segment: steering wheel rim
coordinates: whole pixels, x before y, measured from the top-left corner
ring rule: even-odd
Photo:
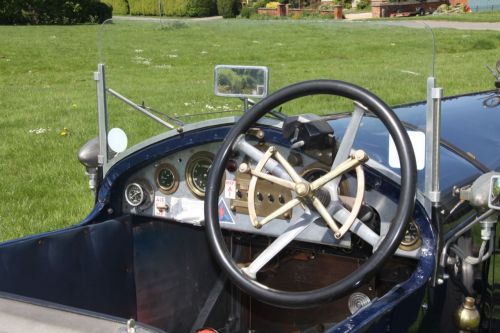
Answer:
[[[288,308],[302,308],[320,305],[341,297],[358,287],[373,275],[376,271],[394,252],[398,246],[404,233],[414,207],[417,174],[415,158],[411,142],[405,129],[393,111],[380,98],[363,88],[346,82],[334,80],[315,80],[301,82],[285,87],[262,100],[240,118],[227,135],[214,159],[207,185],[205,201],[205,228],[211,250],[220,266],[228,275],[232,282],[249,295],[259,300],[272,305]],[[271,110],[291,100],[306,96],[321,94],[345,97],[359,102],[377,116],[388,130],[394,141],[399,155],[401,170],[401,181],[400,202],[388,232],[376,250],[358,269],[339,281],[321,288],[307,291],[293,292],[273,289],[263,285],[249,278],[235,263],[225,245],[218,217],[218,204],[220,185],[220,181],[232,151],[232,146],[240,134],[245,132],[259,119]]]

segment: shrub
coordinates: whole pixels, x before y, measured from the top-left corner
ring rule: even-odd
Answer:
[[[214,0],[186,0],[186,15],[192,17],[201,17],[208,16],[212,15],[216,13],[216,5]]]
[[[102,2],[96,1],[91,1],[89,6],[85,9],[83,9],[83,14],[82,18],[88,17],[88,20],[82,21],[83,22],[101,23],[108,19],[112,17],[112,8],[108,5]]]
[[[111,17],[111,7],[96,0],[3,0],[2,6],[0,6],[0,24],[71,24],[91,22],[102,22]]]
[[[363,9],[367,8],[370,4],[369,0],[359,0],[357,4],[357,8],[359,9]]]
[[[270,2],[265,5],[265,8],[271,9],[275,9],[279,7],[277,6],[281,3],[274,1],[272,2]]]
[[[245,6],[241,9],[240,16],[243,18],[249,18],[251,17],[257,13],[257,8],[250,6]]]
[[[325,3],[327,2],[323,3],[318,7],[318,10],[323,11],[330,11],[334,10],[334,6],[337,5],[332,2],[330,3]]]
[[[158,0],[128,0],[129,7],[129,11],[131,15],[149,15],[156,16],[160,14],[159,11],[159,7]]]
[[[127,0],[102,0],[102,2],[106,3],[112,7],[112,11],[114,15],[125,15],[129,14],[129,5]]]
[[[217,0],[217,8],[218,14],[222,16],[224,18],[231,18],[235,17],[238,13],[239,6],[238,1],[234,0]]]
[[[255,8],[259,8],[266,7],[266,4],[270,2],[269,0],[259,0],[257,1],[253,4],[254,9]]]
[[[164,14],[168,16],[186,16],[186,0],[164,0]]]

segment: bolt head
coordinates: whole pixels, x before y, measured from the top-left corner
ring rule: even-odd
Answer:
[[[297,195],[302,196],[302,197],[307,195],[309,193],[310,189],[309,185],[305,183],[297,183],[295,187],[295,193],[296,191]]]

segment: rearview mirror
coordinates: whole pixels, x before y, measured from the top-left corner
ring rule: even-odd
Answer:
[[[496,175],[491,177],[489,195],[488,204],[489,208],[500,210],[500,176]]]
[[[251,98],[262,98],[266,97],[268,90],[268,68],[264,66],[243,66],[221,65],[216,65],[214,76],[215,95],[220,96],[228,97]]]

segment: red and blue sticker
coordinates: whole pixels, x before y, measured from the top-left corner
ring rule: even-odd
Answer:
[[[223,198],[219,198],[218,210],[218,214],[220,223],[233,224],[235,224],[234,218],[225,201]]]

